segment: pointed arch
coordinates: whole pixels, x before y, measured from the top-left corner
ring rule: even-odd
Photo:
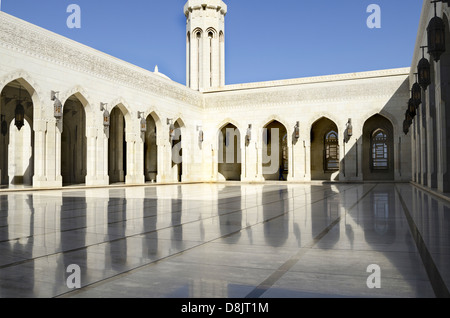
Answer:
[[[173,172],[178,182],[182,182],[183,178],[183,162],[185,158],[185,151],[183,151],[183,147],[185,136],[186,127],[185,123],[181,117],[178,117],[173,123],[175,130],[175,134],[172,140],[172,166]]]
[[[339,145],[339,130],[337,124],[332,120],[323,116],[312,123],[310,131],[310,144],[311,180],[335,180],[338,178],[338,174],[340,163],[339,156],[340,152]]]
[[[362,170],[364,180],[394,180],[395,175],[394,172],[395,167],[394,164],[395,160],[394,159],[394,127],[389,119],[380,114],[375,114],[369,118],[364,122],[362,135],[363,147],[362,149],[363,153],[363,165]]]
[[[234,125],[240,131],[244,131],[244,129],[242,125],[235,120],[228,117],[229,118],[227,118],[223,120],[217,125],[216,126],[217,137],[221,130],[226,126],[230,124]]]
[[[158,135],[161,131],[161,121],[159,117],[155,111],[151,111],[146,117],[147,130],[145,134],[144,143],[144,173],[145,181],[156,182],[158,178]]]
[[[23,77],[14,78],[11,82],[3,83],[1,91],[2,96],[0,108],[0,112],[7,124],[6,135],[0,135],[0,184],[6,184],[10,183],[31,185],[34,174],[35,146],[34,148],[35,141],[34,124],[36,108],[36,103],[41,104],[34,87],[24,78],[27,74],[19,74]],[[23,126],[14,127],[16,109],[22,109],[25,128],[28,133],[22,131]],[[15,75],[9,75],[8,80],[12,78]]]
[[[110,113],[114,110],[113,109],[117,107],[122,113],[125,119],[126,127],[132,127],[132,120],[130,111],[131,107],[127,101],[123,98],[122,97],[118,97],[110,102],[108,108],[110,109],[108,109]]]
[[[33,103],[33,114],[34,120],[42,118],[43,114],[42,115],[43,110],[42,105],[42,98],[44,95],[42,90],[39,86],[30,75],[26,72],[22,70],[18,70],[7,75],[0,79],[0,93],[9,84],[14,81],[18,81],[27,91],[30,95]]]
[[[63,127],[61,137],[61,173],[63,185],[78,184],[85,184],[87,172],[87,141],[86,128],[87,124],[86,120],[88,111],[90,108],[90,104],[80,91],[83,90],[79,87],[75,87],[69,92],[70,96],[64,96],[63,103],[63,117],[62,121]]]
[[[241,148],[242,140],[242,135],[240,129],[233,123],[228,122],[221,125],[217,133],[217,163],[218,181],[225,181],[229,180],[240,181],[242,172],[242,152]]]
[[[213,36],[213,38],[217,38],[218,34],[215,28],[212,27],[208,28],[207,27],[205,34],[207,34],[209,38],[210,34],[214,35]]]
[[[271,119],[262,127],[262,162],[263,176],[265,180],[279,180],[286,181],[289,173],[289,143],[290,139],[288,130],[286,125],[276,119]]]
[[[365,123],[369,119],[377,115],[379,115],[389,121],[392,126],[394,130],[393,131],[394,135],[398,135],[398,128],[400,124],[397,119],[393,114],[388,111],[387,112],[384,108],[378,112],[376,111],[372,111],[367,113],[362,117],[360,117],[364,119],[362,121]],[[360,133],[362,136],[363,132],[363,129],[364,125],[363,125],[361,126],[360,127]]]
[[[131,116],[129,110],[130,108],[123,98],[117,98],[108,105],[111,105],[110,112],[110,134],[108,142],[108,172],[110,183],[125,182],[125,178],[127,174],[127,139],[126,132],[131,131]]]

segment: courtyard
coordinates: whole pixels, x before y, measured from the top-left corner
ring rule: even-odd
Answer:
[[[375,298],[422,298],[447,297],[450,278],[448,247],[450,243],[448,214],[450,202],[410,183],[371,182],[361,183],[284,183],[280,182],[250,183],[229,182],[210,184],[206,183],[133,186],[116,185],[95,188],[81,187],[41,190],[26,189],[0,189],[0,298],[50,298],[54,297],[113,298],[340,298],[352,297]],[[74,274],[79,274],[79,287],[72,286],[78,281]],[[73,265],[80,270],[72,272]]]

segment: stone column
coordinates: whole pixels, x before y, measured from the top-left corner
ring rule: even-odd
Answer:
[[[421,177],[422,173],[421,168],[422,167],[421,162],[421,151],[422,151],[420,142],[421,138],[420,115],[420,113],[417,109],[417,114],[415,118],[414,117],[415,137],[415,143],[416,147],[415,158],[416,170],[416,174],[415,178],[417,183],[421,183],[422,182]]]
[[[223,35],[219,35],[220,49],[220,86],[225,86],[225,50],[224,35],[222,34]]]
[[[42,120],[35,120],[34,123],[35,138],[34,145],[34,166],[33,187],[39,187],[46,182],[46,164],[45,166],[46,158],[46,137],[47,125],[46,121]]]
[[[219,34],[215,34],[214,38],[212,40],[212,51],[211,53],[212,59],[211,63],[212,67],[212,75],[211,73],[212,79],[212,87],[217,87],[221,84],[220,83],[219,73],[220,63],[219,51],[220,53]]]
[[[346,153],[348,149],[347,145],[344,140],[345,130],[346,129],[338,128],[338,139],[339,159],[340,162],[339,167],[339,181],[346,181],[347,179],[346,158]]]
[[[438,158],[437,163],[438,171],[437,169],[438,183],[438,190],[442,192],[449,192],[449,184],[447,168],[447,148],[446,150],[447,140],[446,109],[445,101],[442,98],[442,91],[443,89],[441,81],[441,62],[436,63],[436,67],[435,78],[436,88],[435,92],[437,127],[437,154]]]
[[[427,137],[426,141],[427,145],[427,183],[429,187],[433,188],[437,188],[437,176],[436,171],[437,167],[436,144],[436,127],[435,123],[436,119],[435,98],[434,93],[434,82],[427,88],[429,89],[425,92],[426,96],[426,103],[428,106],[426,109],[426,123]]]
[[[304,157],[305,165],[304,167],[305,175],[304,177],[305,181],[310,181],[312,180],[311,169],[311,137],[308,133],[309,139],[303,141]]]
[[[161,135],[164,135],[162,131],[164,129],[160,129],[159,131],[158,129],[158,133],[156,141],[157,147],[157,175],[156,180],[159,184],[165,180],[166,171],[165,160],[165,150],[164,141],[161,137]]]
[[[86,183],[87,186],[96,184],[97,174],[97,129],[94,127],[87,127],[86,132],[87,145],[87,149],[86,168],[87,168]]]
[[[292,142],[288,144],[291,145],[289,153],[290,153],[289,164],[290,169],[289,174],[288,181],[304,181],[304,168],[305,162],[304,153],[303,142],[300,137],[298,140],[292,137]]]
[[[424,102],[419,106],[418,112],[420,112],[420,119],[419,123],[421,130],[420,140],[421,148],[421,153],[420,151],[421,159],[421,184],[425,186],[427,186],[428,181],[427,172],[427,156],[428,152],[427,145],[427,133],[428,133],[426,125],[426,108],[429,108],[429,105]]]
[[[125,178],[127,184],[145,184],[145,177],[143,173],[143,145],[142,141],[139,136],[134,133],[126,133],[127,157],[127,172]]]
[[[97,152],[97,156],[104,159],[97,161],[98,166],[97,170],[98,176],[98,180],[102,180],[103,185],[109,185],[109,164],[108,160],[109,142],[108,135],[109,137],[109,127],[106,132],[103,127],[98,130],[99,139],[97,138],[98,145]]]
[[[416,136],[416,132],[415,134],[416,129],[414,123],[413,123],[410,128],[411,140],[411,158],[410,158],[412,165],[412,180],[415,182],[417,182],[417,172],[416,153],[416,141],[415,143]]]

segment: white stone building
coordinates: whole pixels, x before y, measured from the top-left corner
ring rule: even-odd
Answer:
[[[145,70],[1,12],[0,17],[0,78],[2,129],[0,136],[0,184],[29,184],[35,187],[59,187],[66,184],[107,185],[112,183],[141,184],[148,182],[215,182],[229,180],[252,182],[281,179],[291,182],[318,180],[360,181],[375,180],[410,181],[413,176],[417,181],[425,171],[412,164],[412,148],[415,155],[424,154],[411,139],[411,134],[405,135],[402,125],[410,93],[411,70],[406,68],[225,86],[225,21],[228,8],[222,0],[189,0],[183,8],[187,19],[186,42],[187,85],[178,84],[157,71]],[[62,117],[55,117],[55,105],[62,105]],[[109,114],[109,126],[104,125],[104,116]],[[20,126],[20,116],[25,119]],[[441,182],[437,174],[436,183]]]

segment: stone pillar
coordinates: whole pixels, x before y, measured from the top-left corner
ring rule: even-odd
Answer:
[[[310,181],[312,180],[311,171],[311,138],[310,133],[308,134],[309,138],[308,140],[303,140],[303,148],[305,165],[304,168],[305,178],[304,176],[305,181]]]
[[[192,33],[194,34],[191,34],[190,53],[190,71],[191,69],[190,78],[190,88],[199,90],[199,40],[196,33]]]
[[[420,119],[419,121],[420,115],[418,111],[417,114],[413,121],[414,128],[415,134],[414,140],[415,142],[415,147],[416,151],[415,152],[415,156],[414,160],[416,168],[415,171],[415,182],[420,183],[421,183],[421,154],[420,135],[421,131],[420,126]]]
[[[144,168],[143,165],[143,145],[142,141],[139,136],[134,133],[126,133],[127,161],[127,173],[125,179],[126,184],[145,184],[145,177],[143,173]]]
[[[35,138],[34,145],[34,166],[33,187],[39,187],[46,182],[46,164],[45,166],[46,158],[46,137],[47,125],[46,121],[42,120],[35,120],[34,123]]]
[[[219,34],[220,50],[220,59],[219,57],[220,63],[220,69],[219,71],[220,73],[219,78],[220,76],[220,81],[219,85],[221,86],[225,86],[225,49],[224,34],[222,33]]]
[[[160,131],[163,129],[159,130],[158,129],[157,141],[156,139],[157,147],[157,171],[158,169],[156,180],[159,183],[164,181],[165,179],[166,170],[165,163],[165,153],[164,140],[159,136],[164,134]]]
[[[420,137],[421,151],[420,153],[421,157],[421,177],[420,175],[421,183],[422,185],[427,186],[428,181],[427,172],[427,157],[428,153],[427,144],[427,133],[428,133],[426,128],[426,108],[429,108],[425,101],[420,106],[418,110],[420,114],[419,123],[421,131]]]
[[[192,39],[192,35],[189,31],[186,35],[186,86],[188,87],[192,87],[191,84],[191,55],[192,45],[191,43]]]
[[[426,92],[426,103],[428,106],[426,109],[426,123],[427,137],[426,141],[427,145],[427,183],[429,187],[433,188],[437,188],[437,177],[436,170],[437,172],[436,137],[436,109],[434,91],[434,82],[428,88]]]
[[[355,174],[356,180],[360,181],[364,180],[363,165],[363,137],[362,135],[357,138],[355,142],[356,152],[356,156],[355,161],[356,159],[355,168],[356,169]]]
[[[211,59],[212,72],[211,77],[212,75],[212,87],[217,87],[220,85],[219,72],[220,64],[219,53],[220,49],[219,44],[219,35],[215,34],[212,40],[212,48],[211,46],[212,51],[211,53],[212,61]]]
[[[102,180],[103,185],[109,185],[109,164],[108,160],[109,142],[108,135],[109,137],[109,127],[106,132],[103,127],[98,130],[99,138],[97,138],[98,146],[97,150],[97,154],[99,158],[103,158],[103,160],[98,160],[97,162],[98,166],[97,170],[98,176],[98,180]]]
[[[338,129],[338,139],[339,159],[340,162],[339,167],[339,181],[345,181],[347,180],[347,176],[346,161],[347,161],[346,154],[348,150],[348,147],[344,140],[345,136],[345,129],[339,128]]]
[[[290,147],[289,170],[290,168],[289,174],[288,181],[303,181],[305,173],[304,168],[305,163],[304,152],[303,141],[299,138],[298,140],[293,138],[291,143],[289,143]]]
[[[86,168],[87,168],[86,183],[87,186],[96,184],[97,174],[97,129],[94,127],[87,127],[86,132],[87,145],[87,149]]]
[[[447,169],[447,153],[446,149],[447,139],[446,133],[447,133],[445,101],[442,98],[441,70],[441,61],[436,64],[435,81],[436,85],[435,96],[436,105],[437,143],[437,163],[438,171],[437,169],[438,183],[438,190],[442,192],[449,192],[449,183]]]
[[[211,47],[210,40],[208,36],[208,32],[207,32],[203,34],[203,37],[201,45],[202,47],[201,51],[202,55],[201,59],[202,63],[201,82],[201,88],[207,88],[211,87]]]
[[[411,148],[412,152],[411,154],[412,170],[412,180],[415,182],[417,182],[417,170],[416,153],[417,149],[416,144],[416,127],[413,120],[410,128],[411,140]]]
[[[37,188],[50,187],[62,187],[61,164],[61,130],[62,122],[57,124],[55,120],[48,121],[50,122],[42,121],[35,121],[34,125],[35,133],[35,174],[33,178],[33,186]]]

